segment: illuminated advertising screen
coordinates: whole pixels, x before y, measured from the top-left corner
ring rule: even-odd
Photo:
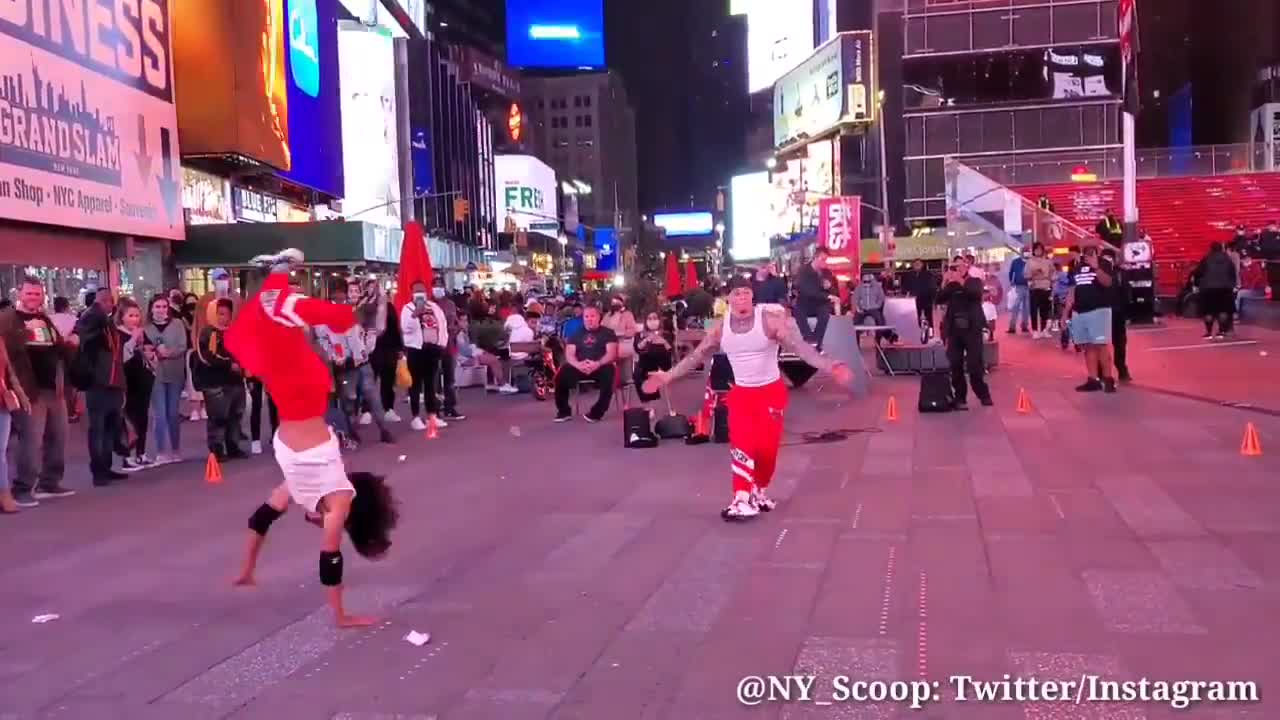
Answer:
[[[704,236],[711,235],[714,231],[714,222],[712,212],[687,212],[685,213],[656,213],[653,217],[653,223],[657,226],[664,229],[668,238]]]
[[[507,49],[509,65],[526,68],[602,68],[605,64],[603,0],[507,0]]]
[[[839,143],[833,139],[809,143],[802,157],[792,159],[774,170],[766,204],[769,210],[768,232],[770,236],[789,236],[811,232],[819,225],[819,203],[822,199],[839,194]]]
[[[872,85],[871,58],[871,33],[863,31],[840,34],[778,80],[774,86],[774,141],[777,148],[798,140],[816,137],[831,131],[838,125],[855,122],[870,122],[873,118],[875,92]]]
[[[240,155],[284,172],[292,166],[289,132],[286,14],[283,0],[257,0],[253,2],[227,2],[223,0],[170,0],[174,14],[174,62],[179,126],[184,152],[190,155]],[[116,7],[127,7],[129,3],[119,2]]]
[[[87,24],[83,5],[50,2],[43,13],[27,13],[28,3],[0,2],[0,217],[143,236],[182,239],[184,234],[178,140],[169,21],[170,0],[142,0],[129,9],[125,4],[99,5]]]
[[[338,39],[345,190],[343,208],[346,218],[391,227],[401,227],[399,170],[393,39],[385,30],[344,22],[339,25]]]
[[[810,55],[815,47],[815,31],[813,6],[811,2],[774,2],[754,2],[748,10],[748,80],[749,92],[756,92],[768,88],[785,73],[793,68]]]
[[[280,173],[287,179],[335,197],[344,195],[341,114],[339,84],[336,0],[286,0],[288,51],[285,56],[289,113],[288,118],[290,143],[293,150],[291,170]]]
[[[494,166],[497,207],[497,226],[501,229],[506,227],[509,217],[518,229],[535,231],[553,235],[559,230],[558,212],[557,183],[555,172],[551,167],[531,156],[521,155],[499,155],[494,158]]]
[[[728,230],[730,253],[735,261],[740,261],[764,258],[770,256],[770,208],[769,203],[770,185],[767,171],[732,177],[730,185],[730,221]]]

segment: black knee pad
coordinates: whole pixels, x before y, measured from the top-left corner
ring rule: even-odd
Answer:
[[[248,527],[261,536],[265,536],[273,522],[283,515],[283,511],[277,510],[264,502],[255,511],[251,516],[248,522]]]
[[[327,587],[333,587],[341,585],[343,573],[343,557],[341,551],[335,552],[321,551],[319,565],[319,574],[322,584]]]

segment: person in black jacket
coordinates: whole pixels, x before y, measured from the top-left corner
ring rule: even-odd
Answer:
[[[975,394],[983,406],[993,405],[988,386],[984,378],[983,337],[986,322],[982,307],[984,286],[981,279],[965,276],[965,269],[954,261],[943,279],[943,287],[937,297],[938,302],[946,305],[943,329],[954,394],[955,410],[968,410],[967,397],[966,374]]]
[[[1113,277],[1113,283],[1111,287],[1112,301],[1112,340],[1113,362],[1116,369],[1118,380],[1125,383],[1133,381],[1127,365],[1127,326],[1131,296],[1131,289],[1126,273],[1121,267],[1114,249],[1106,248],[1101,252],[1101,261],[1102,269]]]
[[[913,262],[912,270],[904,277],[904,288],[909,296],[913,297],[915,301],[918,323],[922,329],[925,341],[934,334],[934,309],[938,291],[937,279],[933,273],[927,270],[923,261],[918,259]]]
[[[142,329],[143,319],[141,309],[135,301],[129,298],[121,298],[116,313],[116,328],[122,348],[123,366],[126,380],[123,412],[124,428],[118,439],[116,450],[122,459],[122,470],[127,473],[151,467],[154,463],[146,454],[152,393],[155,381],[155,350]]]
[[[94,486],[103,486],[127,476],[112,469],[116,441],[122,429],[125,387],[126,383],[122,356],[123,346],[112,318],[115,305],[114,295],[110,289],[104,287],[95,294],[94,301],[77,320],[74,334],[80,338],[80,355],[74,364],[77,385],[85,391],[85,401],[89,419],[88,439],[90,463]]]
[[[210,452],[220,460],[248,457],[241,447],[241,431],[245,402],[245,386],[241,368],[227,349],[225,343],[225,332],[232,319],[234,304],[230,298],[221,298],[216,301],[216,324],[206,326],[201,330],[195,349],[196,356],[193,381],[197,389],[204,393],[209,418],[207,424],[207,439]]]
[[[831,313],[832,297],[837,289],[823,276],[828,254],[824,248],[818,248],[810,264],[803,266],[797,271],[793,283],[793,288],[796,294],[794,315],[803,338],[820,352]],[[816,318],[816,325],[811,329],[809,325],[809,318]]]
[[[403,342],[398,320],[398,314],[392,302],[383,292],[377,278],[366,281],[356,312],[357,319],[373,339],[373,349],[370,356],[370,365],[378,380],[381,404],[384,409],[384,419],[388,422],[399,422],[403,419],[394,411],[398,363],[404,352]]]
[[[753,282],[753,293],[756,304],[770,304],[787,305],[788,290],[786,282],[776,274],[773,263],[766,263],[758,269]]]
[[[1199,308],[1206,328],[1204,339],[1214,339],[1213,333],[1215,318],[1218,324],[1217,338],[1221,339],[1232,330],[1232,317],[1234,313],[1233,293],[1236,287],[1238,279],[1235,264],[1225,251],[1222,242],[1213,242],[1210,251],[1202,260],[1192,274],[1198,291]]]

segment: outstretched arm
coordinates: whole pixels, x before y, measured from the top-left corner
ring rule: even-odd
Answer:
[[[795,321],[783,312],[776,310],[768,310],[765,314],[766,331],[769,336],[777,341],[786,350],[796,355],[807,364],[819,370],[830,372],[840,364],[821,354],[803,338]]]

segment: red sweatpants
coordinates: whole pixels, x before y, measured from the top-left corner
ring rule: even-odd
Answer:
[[[730,444],[733,490],[750,492],[754,487],[767,488],[773,477],[782,436],[784,414],[788,399],[788,392],[784,381],[780,380],[762,387],[733,386],[727,397],[729,412]]]

